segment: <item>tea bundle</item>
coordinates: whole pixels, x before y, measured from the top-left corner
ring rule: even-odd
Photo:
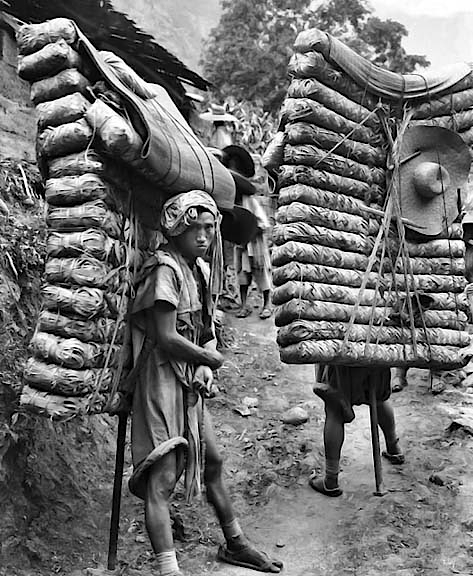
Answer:
[[[468,65],[453,66],[450,75],[436,75],[422,80],[414,75],[402,76],[376,67],[327,34],[315,29],[299,33],[289,67],[291,82],[281,112],[280,128],[263,159],[264,165],[278,171],[279,203],[273,235],[274,247],[272,251],[275,313],[281,359],[289,363],[324,363],[354,365],[408,366],[449,368],[463,365],[467,360],[463,352],[471,341],[466,329],[469,308],[465,295],[465,250],[461,226],[451,221],[436,235],[405,232],[414,223],[403,216],[403,207],[398,199],[404,159],[400,158],[404,139],[410,128],[425,124],[447,127],[457,132],[468,143],[473,142],[473,75]]]
[[[21,398],[22,406],[57,420],[67,419],[78,413],[104,411],[129,363],[127,348],[124,344],[125,322],[134,266],[142,259],[139,248],[146,248],[148,235],[141,231],[140,225],[124,207],[123,190],[116,187],[117,180],[124,189],[128,184],[122,173],[114,179],[109,176],[118,172],[102,154],[100,145],[94,133],[95,125],[88,122],[88,113],[100,107],[90,100],[93,96],[87,74],[87,67],[77,50],[77,29],[68,19],[56,19],[46,23],[22,26],[18,33],[20,55],[18,70],[21,77],[31,82],[31,98],[38,108],[37,150],[45,182],[47,209],[46,222],[48,227],[47,254],[42,292],[42,308],[30,347],[32,356],[27,363],[24,375],[25,385]]]

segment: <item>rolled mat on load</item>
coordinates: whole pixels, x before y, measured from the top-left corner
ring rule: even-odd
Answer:
[[[294,77],[303,79],[307,78],[312,79],[317,79],[327,86],[335,90],[356,103],[360,104],[372,111],[380,107],[380,99],[372,95],[363,87],[356,83],[347,75],[336,69],[326,61],[322,54],[314,51],[304,53],[296,53],[292,55],[288,65],[289,74]]]
[[[376,131],[381,130],[381,122],[379,117],[370,110],[359,103],[355,103],[338,92],[326,86],[322,83],[313,78],[307,79],[293,79],[288,89],[287,98],[308,98],[317,102],[323,105],[327,108],[356,123],[363,123]]]
[[[280,346],[284,347],[304,341],[343,340],[348,335],[350,341],[387,344],[411,343],[413,339],[413,332],[410,328],[390,326],[374,326],[355,324],[351,325],[347,322],[321,321],[312,321],[300,319],[282,327],[278,330],[277,341]],[[436,328],[414,328],[414,334],[417,342],[436,345],[467,346],[471,342],[468,333],[455,330]]]
[[[359,270],[353,270],[320,264],[321,265],[298,262],[292,260],[283,265],[273,268],[273,282],[277,287],[291,280],[317,282],[343,286],[361,287],[367,272]],[[411,277],[400,274],[391,275],[384,277],[372,271],[367,276],[366,288],[373,288],[377,286],[386,290],[395,282],[399,290],[406,290],[406,283],[412,291],[414,287],[420,291],[430,293],[442,292],[459,294],[464,291],[468,283],[467,279],[462,276],[453,276],[430,274],[425,275],[417,274]]]
[[[295,320],[301,319],[310,320],[323,320],[345,322],[349,322],[352,317],[357,324],[369,324],[373,322],[378,325],[382,323],[397,325],[399,321],[397,313],[392,309],[385,306],[357,306],[355,310],[353,304],[345,304],[320,301],[305,300],[301,299],[293,299],[278,306],[275,312],[275,323],[278,327],[286,325]],[[435,328],[445,328],[455,330],[465,330],[468,319],[467,315],[462,311],[436,310],[425,310],[422,315],[416,315],[414,326],[420,328],[424,326]]]
[[[374,145],[378,145],[384,142],[383,135],[364,125],[359,124],[348,119],[326,108],[322,105],[316,102],[306,98],[290,98],[285,100],[283,108],[281,112],[281,124],[283,127],[288,123],[304,121],[341,134],[349,136],[353,140]]]
[[[386,176],[384,170],[380,168],[371,168],[368,166],[349,159],[334,152],[330,154],[314,145],[299,145],[295,146],[287,144],[285,148],[284,153],[284,163],[287,164],[305,165],[328,171],[341,176],[379,185],[384,184]]]
[[[383,195],[380,187],[375,185],[364,182],[307,166],[299,165],[282,165],[279,170],[278,179],[278,184],[282,187],[298,184],[302,184],[338,193],[365,201],[367,204],[374,203],[379,205],[383,205]]]
[[[385,168],[387,155],[384,147],[380,146],[376,147],[366,143],[358,142],[349,138],[341,139],[339,134],[331,130],[321,128],[317,126],[303,122],[294,122],[285,126],[284,133],[286,143],[295,145],[300,144],[312,144],[327,151],[333,151],[338,154],[345,157],[370,166],[374,166]],[[279,164],[283,163],[282,159]]]
[[[367,344],[356,342],[348,342],[345,346],[343,340],[331,340],[317,341],[311,340],[302,342],[284,347],[279,350],[282,362],[298,364],[325,363],[356,366],[373,366],[408,367],[450,369],[458,368],[465,365],[465,358],[462,354],[463,348],[453,346],[418,344],[414,346],[410,344]]]
[[[309,205],[318,206],[325,209],[329,208],[338,211],[356,215],[365,218],[370,215],[366,208],[366,204],[362,200],[331,191],[303,184],[295,184],[280,188],[278,194],[278,202],[279,206],[289,205],[295,202]]]
[[[322,283],[291,280],[282,285],[275,288],[272,296],[274,304],[278,305],[296,298],[311,301],[321,301],[354,305],[358,303],[365,306],[396,306],[397,300],[404,301],[407,297],[406,293],[400,290],[394,294],[390,291],[367,288],[361,292],[358,288],[343,286],[331,285]],[[456,310],[469,311],[468,303],[465,294],[455,294],[445,293],[436,293],[428,294],[429,301],[428,310]],[[415,306],[417,297],[426,297],[425,293],[412,292],[410,296]]]
[[[291,240],[324,246],[333,247],[335,246],[342,250],[364,254],[369,254],[373,245],[373,241],[364,235],[341,231],[333,230],[318,226],[313,226],[304,222],[297,222],[286,224],[276,224],[273,229],[272,236],[273,242],[277,245],[282,245]]]

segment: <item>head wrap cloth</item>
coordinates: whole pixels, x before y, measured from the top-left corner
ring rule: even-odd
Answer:
[[[210,288],[213,296],[217,296],[220,294],[223,286],[223,260],[222,241],[220,227],[222,217],[214,200],[207,192],[197,190],[181,193],[167,200],[162,208],[161,221],[161,229],[165,236],[170,239],[183,233],[197,220],[199,213],[199,208],[209,212],[214,216],[215,224],[215,237],[209,250],[210,264]]]

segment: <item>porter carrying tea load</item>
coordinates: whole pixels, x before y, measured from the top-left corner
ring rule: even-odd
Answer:
[[[265,153],[264,164],[279,173],[279,206],[274,234],[273,269],[275,314],[281,358],[284,362],[360,366],[388,366],[447,368],[461,367],[467,362],[470,337],[467,331],[469,308],[465,292],[465,248],[460,221],[470,167],[473,139],[473,75],[469,64],[458,64],[438,73],[402,75],[384,70],[368,62],[332,36],[315,29],[299,33],[288,69],[292,78],[282,110],[279,131]]]

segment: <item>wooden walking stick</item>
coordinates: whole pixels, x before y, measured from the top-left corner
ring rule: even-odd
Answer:
[[[376,390],[376,385],[370,385],[369,396],[370,423],[371,427],[371,431],[372,449],[374,466],[376,490],[375,490],[374,495],[378,496],[382,496],[386,493],[383,488],[382,467],[380,449],[378,421]]]
[[[108,554],[107,569],[111,571],[115,570],[117,557],[117,549],[119,528],[121,499],[121,492],[124,462],[125,443],[128,413],[125,409],[118,414],[118,421],[117,440],[114,478],[112,502],[112,508],[110,524],[109,545]]]

